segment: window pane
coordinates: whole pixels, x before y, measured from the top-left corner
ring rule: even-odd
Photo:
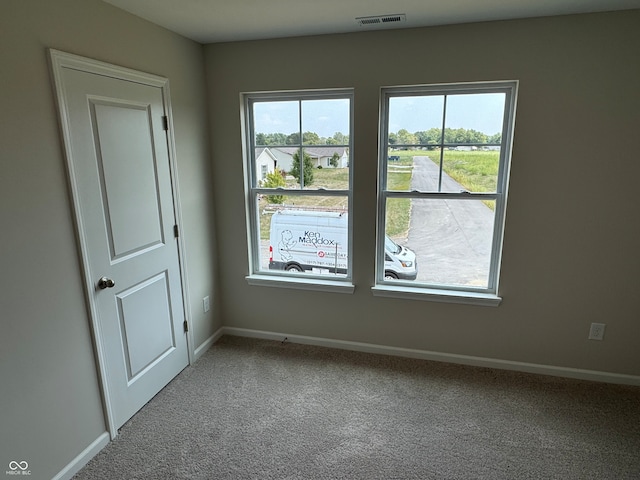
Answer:
[[[268,203],[268,199],[264,196],[258,199],[260,242],[259,271],[279,271],[286,274],[297,275],[305,274],[312,275],[346,276],[348,267],[348,198],[344,196],[334,197],[297,195],[285,197],[282,204]]]
[[[303,145],[342,145],[347,146],[349,142],[350,103],[349,99],[324,99],[320,100],[302,100],[302,119]]]
[[[417,273],[416,282],[427,284],[488,288],[494,220],[495,201],[488,201],[460,199],[403,199],[393,198],[387,200],[386,235],[403,249],[397,255],[386,255],[385,272],[397,273],[402,271],[401,259],[410,259],[414,254]]]
[[[350,99],[324,99],[320,100],[302,100],[302,123],[304,150],[303,158],[304,162],[301,166],[299,152],[292,153],[292,168],[288,170],[295,179],[299,188],[301,182],[298,173],[301,169],[305,172],[302,181],[305,189],[316,189],[320,188],[344,190],[349,188],[349,172],[350,158],[348,149],[350,132]]]
[[[419,145],[439,144],[441,140],[441,131],[443,120],[443,114],[444,96],[436,95],[432,96],[425,96],[391,97],[389,101],[389,115],[388,119],[389,145]],[[401,150],[405,150],[409,147],[397,147]]]
[[[294,145],[299,144],[300,138],[299,132],[300,128],[299,101],[266,101],[264,102],[255,102],[253,106],[254,138],[256,147],[270,145]]]
[[[500,142],[503,125],[505,97],[505,93],[487,93],[483,94],[448,95],[446,106],[445,137],[445,143],[457,145],[472,144],[499,144]]]

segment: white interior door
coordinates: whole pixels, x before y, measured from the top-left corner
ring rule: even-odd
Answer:
[[[174,231],[175,219],[168,137],[165,129],[166,121],[164,79],[150,76],[119,78],[112,72],[89,67],[84,69],[61,60],[52,52],[67,154],[89,293],[111,427],[117,429],[123,424],[188,364],[178,244]]]

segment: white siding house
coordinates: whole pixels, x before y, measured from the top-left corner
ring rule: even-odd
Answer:
[[[297,149],[294,148],[271,148],[270,152],[276,160],[276,168],[280,170],[284,170],[286,172],[290,172],[292,168],[293,162],[293,155]]]
[[[256,172],[258,177],[257,180],[261,181],[265,179],[267,174],[275,171],[277,162],[276,158],[270,150],[269,148],[257,148],[256,151]]]
[[[304,152],[310,156],[315,167],[321,166],[323,168],[334,168],[331,164],[331,160],[336,152],[339,156],[336,168],[346,168],[349,163],[349,158],[348,149],[345,147],[321,146],[315,146],[311,145],[304,147]],[[270,148],[271,152],[277,160],[277,168],[289,172],[293,164],[293,156],[298,151],[298,147],[279,147],[275,148]]]

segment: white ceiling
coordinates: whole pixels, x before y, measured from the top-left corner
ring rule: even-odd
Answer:
[[[640,8],[640,0],[149,0],[104,0],[104,1],[201,43],[208,43],[350,32],[388,28],[404,28],[520,18],[620,10]],[[361,27],[355,22],[355,17],[381,15],[406,13],[406,22],[401,25]]]

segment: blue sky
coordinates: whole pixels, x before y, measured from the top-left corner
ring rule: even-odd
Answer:
[[[488,94],[450,95],[447,100],[446,127],[472,129],[477,130],[490,135],[501,132],[504,107],[504,93]],[[389,122],[389,132],[396,132],[403,128],[412,133],[419,131],[442,126],[444,96],[420,96],[418,97],[392,97],[390,101]],[[349,107],[348,100],[338,99],[328,100],[306,100],[302,102],[302,130],[314,132],[323,137],[330,137],[337,131],[348,135]],[[255,102],[254,107],[255,131],[259,133],[279,133],[290,134],[299,130],[299,104],[296,100],[282,102]]]
[[[302,128],[304,132],[308,131],[317,133],[320,137],[330,137],[337,132],[349,135],[349,101],[344,99],[330,99],[328,100],[306,100],[302,102]],[[295,101],[287,101],[283,102],[255,102],[254,107],[254,128],[257,133],[282,133],[289,134],[299,131],[299,103]]]
[[[491,135],[502,131],[505,95],[501,93],[483,94],[449,95],[447,100],[446,123],[444,127],[472,129]],[[442,123],[444,100],[444,96],[421,96],[419,97],[394,97],[390,98],[389,117],[389,132],[396,132],[403,128],[412,133],[433,128],[442,128]]]

